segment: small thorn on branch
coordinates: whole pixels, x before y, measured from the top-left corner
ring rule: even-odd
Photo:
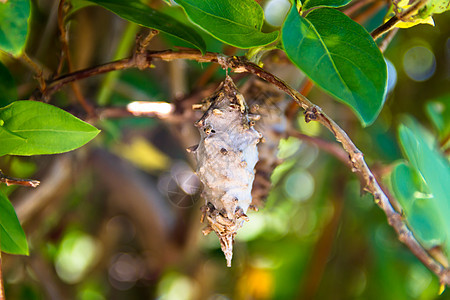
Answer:
[[[40,181],[29,179],[23,179],[15,178],[7,176],[0,171],[0,182],[2,182],[6,184],[7,186],[14,185],[18,185],[32,187],[37,187],[40,183]]]

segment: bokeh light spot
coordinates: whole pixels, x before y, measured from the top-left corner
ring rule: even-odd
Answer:
[[[60,245],[55,261],[55,268],[58,275],[64,282],[73,284],[79,282],[94,263],[99,250],[96,241],[91,236],[79,231],[72,231],[66,235]]]
[[[303,201],[309,198],[313,194],[314,188],[314,180],[312,176],[308,172],[304,171],[296,171],[289,175],[285,183],[285,191],[289,197],[297,201]]]
[[[436,69],[436,62],[435,57],[432,51],[426,47],[420,46],[416,46],[411,48],[404,54],[403,61],[403,67],[406,73],[412,80],[417,81],[425,81],[429,79],[434,73]]]
[[[271,25],[276,27],[281,26],[291,6],[288,0],[270,0],[266,5],[264,10],[266,22]]]

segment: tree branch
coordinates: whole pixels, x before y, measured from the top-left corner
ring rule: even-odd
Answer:
[[[170,60],[177,59],[188,59],[200,62],[215,62],[238,73],[245,72],[253,74],[274,85],[292,97],[297,104],[305,110],[305,122],[318,121],[332,133],[348,155],[352,171],[358,174],[365,185],[364,190],[372,194],[375,202],[385,213],[389,224],[393,227],[397,234],[399,240],[405,244],[420,261],[439,277],[441,283],[450,286],[450,272],[439,263],[421,246],[407,226],[402,216],[393,207],[366,163],[363,155],[348,136],[345,131],[341,128],[316,105],[279,78],[241,57],[228,57],[215,53],[208,52],[204,55],[195,50],[184,50],[178,51],[166,50],[164,51],[147,51],[143,53],[137,53],[132,57],[92,68],[78,71],[61,77],[49,83],[45,94],[49,95],[68,83],[95,75],[111,71],[137,67],[141,69],[142,65],[138,66],[138,62],[143,63],[150,67],[152,59]],[[414,6],[418,9],[423,5],[422,1]],[[140,55],[145,55],[145,61],[136,57]]]
[[[206,53],[203,57],[199,51],[193,50],[174,51],[170,50],[166,50],[162,51],[151,51],[137,52],[131,57],[108,63],[98,66],[81,70],[58,77],[49,83],[43,94],[44,97],[49,97],[65,85],[72,82],[93,76],[113,71],[134,68],[144,69],[150,67],[152,59],[156,58],[167,61],[178,59],[184,59],[195,60],[199,62],[217,62],[217,58],[218,54],[214,53]]]
[[[22,179],[10,177],[3,174],[1,170],[0,171],[0,182],[2,182],[6,184],[7,186],[12,185],[17,185],[33,187],[37,187],[40,183],[40,182],[36,180],[26,179]]]

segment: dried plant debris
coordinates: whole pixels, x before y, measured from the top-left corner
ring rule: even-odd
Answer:
[[[254,168],[258,160],[257,144],[263,136],[252,127],[258,117],[249,115],[248,108],[242,95],[237,89],[231,78],[227,76],[213,95],[204,101],[203,105],[197,105],[196,108],[206,110],[204,114],[196,124],[202,136],[199,145],[189,149],[196,154],[197,164],[197,174],[204,187],[202,194],[206,204],[203,208],[202,222],[206,221],[208,225],[203,231],[205,235],[213,231],[217,234],[227,261],[227,266],[231,266],[234,238],[238,230],[248,218],[246,213],[252,201],[251,192],[255,175]]]
[[[280,139],[284,138],[288,126],[288,122],[284,112],[290,101],[286,97],[284,93],[272,85],[257,78],[252,78],[245,83],[241,90],[246,97],[250,113],[260,115],[261,119],[255,125],[255,129],[264,135],[263,143],[258,146],[259,154],[259,160],[255,167],[255,178],[252,191],[252,205],[255,209],[263,207],[266,199],[272,187],[270,178],[273,171],[281,162],[277,155]]]

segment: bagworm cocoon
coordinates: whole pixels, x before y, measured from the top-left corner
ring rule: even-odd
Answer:
[[[251,207],[258,209],[264,206],[267,197],[272,186],[270,178],[272,173],[275,168],[281,161],[277,156],[279,140],[284,137],[288,124],[285,114],[283,113],[290,102],[283,93],[272,85],[256,78],[252,78],[245,83],[241,90],[246,95],[246,99],[249,106],[249,118],[259,120],[255,125],[255,129],[264,134],[264,138],[258,146],[259,160],[255,167],[255,177],[252,192],[252,202]]]
[[[195,123],[201,133],[201,141],[194,151],[197,161],[197,174],[204,187],[202,194],[206,204],[203,208],[204,214],[202,220],[207,222],[207,226],[203,231],[205,235],[214,230],[220,240],[221,248],[225,255],[227,262],[227,266],[231,266],[234,238],[238,230],[248,218],[246,213],[252,201],[251,193],[254,177],[254,167],[258,160],[257,144],[263,136],[253,128],[254,121],[249,120],[247,106],[243,97],[234,84],[228,75],[215,93],[204,102],[206,111],[200,120]]]

